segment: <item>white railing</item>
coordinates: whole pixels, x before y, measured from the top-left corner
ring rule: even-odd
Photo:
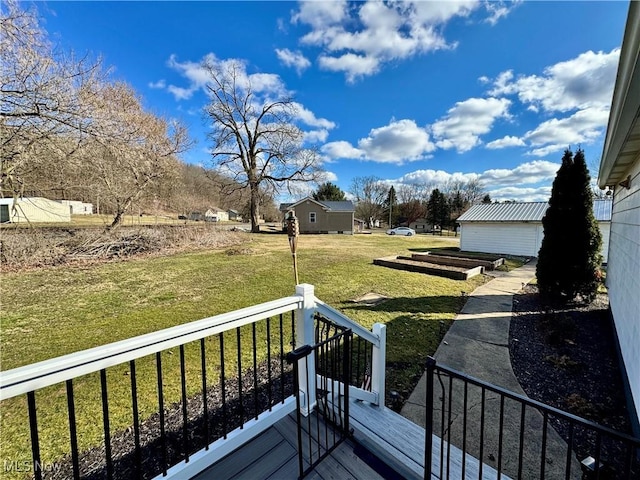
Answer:
[[[295,295],[117,342],[29,365],[0,373],[0,400],[6,400],[19,395],[27,395],[32,423],[31,439],[37,438],[37,423],[34,391],[47,387],[67,382],[67,389],[73,379],[93,373],[100,372],[102,376],[107,368],[130,362],[177,347],[183,348],[187,344],[204,339],[289,312],[295,312],[296,347],[314,344],[314,319],[317,312],[341,327],[351,328],[355,334],[372,345],[371,383],[369,388],[350,386],[350,394],[355,398],[383,406],[385,395],[385,326],[376,324],[370,332],[315,297],[313,285],[303,284],[297,286]],[[260,433],[295,409],[295,398],[290,396],[225,435],[167,470],[167,477],[183,478],[196,474]],[[309,411],[305,399],[315,398],[315,391],[301,391],[303,413]],[[37,478],[40,464],[39,449],[32,446],[33,454],[33,464]],[[315,390],[315,382],[307,382],[305,378],[301,378],[299,384]],[[103,387],[103,403],[106,398],[106,379]],[[78,440],[71,438],[72,451]],[[78,452],[72,452],[72,456],[77,463]],[[68,408],[74,409],[72,396]],[[104,432],[109,431],[107,418]],[[109,412],[107,406],[103,404],[103,411]],[[301,375],[306,375],[306,369],[301,369]],[[311,364],[308,371],[315,371]],[[185,398],[183,377],[183,399]],[[78,475],[76,464],[74,475]]]

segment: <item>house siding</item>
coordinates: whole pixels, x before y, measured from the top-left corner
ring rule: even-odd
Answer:
[[[461,250],[501,254],[537,256],[543,236],[541,223],[524,224],[520,223],[487,223],[461,223]]]
[[[300,233],[338,233],[353,234],[353,229],[354,216],[353,212],[340,212],[328,211],[320,205],[311,201],[306,201],[295,207],[295,213],[299,223]],[[309,214],[314,211],[316,215],[316,223],[311,223]]]
[[[636,162],[629,173],[631,177],[631,189],[626,189],[617,185],[615,190],[610,237],[607,274],[607,282],[610,304],[616,330],[621,356],[625,366],[630,393],[637,412],[640,407],[640,348],[638,344],[640,337],[640,260],[640,162]]]

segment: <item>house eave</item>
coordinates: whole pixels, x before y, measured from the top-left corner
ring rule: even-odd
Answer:
[[[626,173],[637,160],[640,155],[640,94],[640,68],[639,64],[640,42],[640,2],[631,1],[622,46],[605,141],[598,177],[598,187],[603,188],[615,185],[624,179]]]

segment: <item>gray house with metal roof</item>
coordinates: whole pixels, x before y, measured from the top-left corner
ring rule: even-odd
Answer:
[[[307,197],[297,202],[291,203],[281,204],[279,209],[283,214],[283,222],[289,212],[293,211],[298,219],[300,231],[300,233],[324,233],[353,234],[354,228],[354,221],[355,207],[351,201],[320,201],[316,200],[311,197]]]
[[[518,255],[537,257],[544,235],[542,223],[542,219],[549,205],[545,202],[527,202],[525,203],[495,203],[474,205],[457,220],[460,225],[460,245],[462,250],[479,252]],[[607,259],[612,205],[611,200],[594,200],[594,215],[598,223],[603,240],[603,247],[601,253],[606,263]]]

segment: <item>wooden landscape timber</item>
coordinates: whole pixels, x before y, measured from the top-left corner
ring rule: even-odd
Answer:
[[[490,260],[483,260],[469,257],[455,256],[449,256],[428,252],[426,253],[414,254],[410,255],[412,260],[420,261],[435,264],[472,268],[478,266],[482,266],[486,270],[494,270],[500,265],[504,264],[504,257],[494,261]]]
[[[445,277],[457,280],[466,280],[482,273],[483,273],[483,266],[478,266],[471,268],[467,268],[455,266],[442,265],[414,260],[409,257],[397,256],[392,256],[374,259],[373,264],[383,266],[390,268]]]

